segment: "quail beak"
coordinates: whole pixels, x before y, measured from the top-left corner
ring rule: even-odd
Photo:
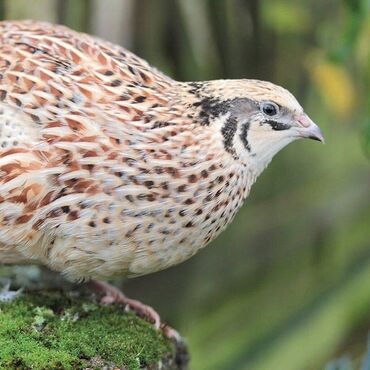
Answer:
[[[307,138],[319,141],[325,144],[325,140],[322,133],[320,128],[304,113],[303,113],[296,117],[296,120],[297,126],[294,128],[297,134],[297,137],[306,138]]]

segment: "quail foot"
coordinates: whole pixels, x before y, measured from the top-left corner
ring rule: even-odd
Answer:
[[[323,141],[321,131],[304,112],[301,106],[290,92],[272,83],[250,79],[180,82],[166,76],[126,49],[92,36],[47,23],[27,21],[7,21],[0,24],[0,263],[38,263],[60,272],[68,279],[77,281],[94,279],[104,281],[119,275],[134,277],[165,269],[188,259],[220,234],[231,221],[249,194],[252,185],[277,152],[296,139],[307,138]],[[134,309],[151,317],[156,326],[160,326],[159,316],[148,307],[127,298],[104,283],[94,285],[106,293],[105,301],[121,300]]]
[[[0,302],[8,302],[12,301],[18,297],[22,295],[23,288],[21,288],[15,291],[10,290],[11,283],[11,279],[0,279]]]

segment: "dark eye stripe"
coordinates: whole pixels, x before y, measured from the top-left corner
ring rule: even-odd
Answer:
[[[290,128],[291,126],[285,123],[272,120],[268,120],[264,122],[268,124],[272,127],[272,129],[277,131],[286,130]]]

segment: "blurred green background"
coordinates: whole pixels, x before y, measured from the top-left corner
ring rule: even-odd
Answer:
[[[152,305],[188,339],[192,358],[191,370],[308,370],[323,369],[330,359],[348,353],[353,357],[356,366],[365,350],[367,334],[370,328],[370,28],[370,0],[362,0],[122,0],[2,0],[0,4],[0,18],[5,19],[40,19],[65,24],[75,29],[89,32],[125,46],[174,78],[181,80],[202,80],[222,78],[254,78],[268,80],[286,87],[293,92],[308,113],[322,128],[327,142],[325,146],[312,142],[297,142],[282,151],[259,179],[246,203],[232,224],[217,240],[186,263],[162,272],[122,283],[125,293]]]

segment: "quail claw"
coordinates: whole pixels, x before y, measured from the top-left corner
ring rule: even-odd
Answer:
[[[178,343],[181,343],[183,340],[179,333],[176,330],[164,323],[163,322],[160,326],[160,328],[165,337],[166,337],[173,340]]]
[[[99,301],[103,304],[107,304],[120,303],[126,305],[125,310],[134,312],[138,315],[145,318],[152,323],[157,330],[161,330],[164,335],[168,338],[178,342],[182,341],[181,337],[178,332],[166,324],[162,323],[159,315],[152,307],[148,306],[137,300],[131,299],[124,295],[120,290],[113,286],[107,283],[92,280],[87,285],[95,292],[99,293],[100,297]]]
[[[12,301],[21,295],[23,291],[23,287],[15,291],[11,291],[10,289],[11,283],[10,279],[5,279],[5,281],[2,288],[0,290],[0,302],[10,302]]]

